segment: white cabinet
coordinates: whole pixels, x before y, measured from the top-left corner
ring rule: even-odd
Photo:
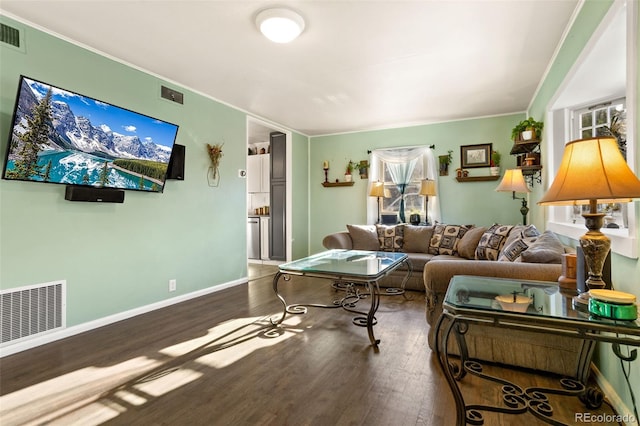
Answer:
[[[249,193],[266,192],[270,191],[270,154],[262,154],[260,155],[251,155],[247,157],[247,189]]]

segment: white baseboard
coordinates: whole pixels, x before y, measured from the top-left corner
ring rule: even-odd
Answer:
[[[38,336],[28,340],[19,342],[0,348],[0,358],[7,356],[72,336],[146,313],[169,306],[242,284],[247,282],[249,278],[245,277],[237,280],[224,283],[201,290],[178,296],[158,302],[98,319],[60,330]]]
[[[269,265],[276,266],[281,264],[285,262],[283,261],[269,260],[252,259],[248,259],[247,263],[252,264]]]
[[[592,362],[591,368],[596,382],[603,392],[606,397],[620,417],[624,420],[623,424],[630,426],[638,425],[640,420],[635,418],[633,412],[622,400],[611,384],[604,376],[596,366]]]

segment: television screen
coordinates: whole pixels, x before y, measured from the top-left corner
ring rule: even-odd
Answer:
[[[20,82],[2,179],[57,183],[87,186],[162,192],[167,174],[168,165],[178,129],[176,125],[125,109],[82,95],[22,76]]]

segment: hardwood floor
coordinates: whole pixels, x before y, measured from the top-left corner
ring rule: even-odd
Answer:
[[[268,318],[281,313],[281,305],[273,294],[271,275],[238,286],[1,359],[0,396],[0,422],[3,426],[29,424],[84,425],[452,425],[455,419],[453,398],[428,346],[423,293],[411,293],[411,301],[400,297],[384,297],[377,315],[376,337],[381,339],[379,353],[370,346],[366,330],[351,323],[352,314],[339,309],[310,309],[306,315],[288,315],[281,327],[273,328]],[[279,286],[289,303],[306,301],[329,302],[337,295],[324,280],[294,278]],[[498,401],[499,389],[468,376],[463,381],[465,397],[474,402]],[[542,424],[530,414],[518,417],[486,414],[486,425]],[[587,411],[576,399],[556,398],[557,414],[573,425],[573,413]],[[501,371],[510,379],[523,384],[556,385],[556,379],[522,372]],[[606,405],[598,413],[612,413]]]

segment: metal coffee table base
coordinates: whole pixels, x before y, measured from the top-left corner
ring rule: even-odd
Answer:
[[[278,283],[281,277],[286,281],[292,280],[290,274],[278,271],[273,280],[273,288],[276,295],[283,305],[283,312],[280,318],[276,320],[272,319],[271,322],[275,325],[281,324],[284,320],[287,313],[292,314],[306,314],[309,307],[331,309],[340,308],[358,315],[352,319],[353,324],[359,326],[367,328],[368,334],[371,343],[376,349],[381,340],[375,338],[373,330],[373,326],[377,324],[377,320],[375,316],[379,306],[380,300],[380,290],[377,281],[357,281],[349,278],[349,284],[341,287],[346,293],[341,299],[334,300],[332,304],[318,304],[314,303],[294,304],[288,305],[283,297],[278,291]],[[355,309],[357,303],[361,300],[366,298],[370,299],[370,307],[368,312],[360,311]],[[356,284],[361,284],[366,285],[367,292],[362,293]]]

